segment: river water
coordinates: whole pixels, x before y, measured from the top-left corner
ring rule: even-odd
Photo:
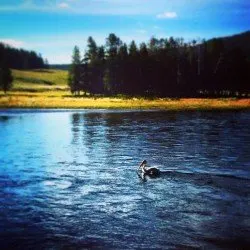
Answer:
[[[7,111],[1,110],[0,115],[0,235],[1,249],[179,249],[250,249],[250,112],[173,112],[151,111],[65,110],[58,111],[32,110],[15,110]],[[161,176],[157,178],[142,178],[136,171],[139,164],[145,158],[149,164],[161,170]]]

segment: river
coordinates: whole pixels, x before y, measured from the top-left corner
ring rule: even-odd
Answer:
[[[188,249],[236,249],[250,249],[250,111],[228,112],[184,112],[101,110],[21,110],[0,110],[0,241],[2,249]],[[140,163],[145,158],[151,166],[161,169],[160,178],[142,178],[136,171]]]

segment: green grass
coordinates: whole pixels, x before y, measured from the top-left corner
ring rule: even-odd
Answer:
[[[39,92],[58,90],[68,90],[67,81],[68,72],[67,71],[59,70],[51,70],[38,69],[36,70],[31,70],[27,71],[21,70],[12,70],[12,74],[14,79],[13,83],[13,87],[12,91]]]

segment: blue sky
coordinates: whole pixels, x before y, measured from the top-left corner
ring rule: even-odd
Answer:
[[[13,46],[30,50],[34,50],[42,54],[43,57],[48,59],[50,63],[69,63],[74,45],[78,45],[84,54],[87,38],[91,35],[99,45],[105,44],[105,39],[111,31],[116,34],[125,42],[129,42],[134,39],[138,44],[143,41],[147,42],[153,36],[158,38],[171,36],[178,37],[182,37],[186,40],[197,39],[206,39],[239,33],[250,29],[250,0],[0,0],[0,40]]]

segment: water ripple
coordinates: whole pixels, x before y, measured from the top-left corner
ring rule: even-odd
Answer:
[[[55,112],[18,111],[0,113],[0,203],[0,226],[1,248],[6,249],[144,249],[250,249],[250,206],[250,112],[202,113],[198,112],[118,111],[95,110]],[[151,165],[158,168],[162,171],[159,179],[141,178],[136,173],[139,163],[146,158]]]

